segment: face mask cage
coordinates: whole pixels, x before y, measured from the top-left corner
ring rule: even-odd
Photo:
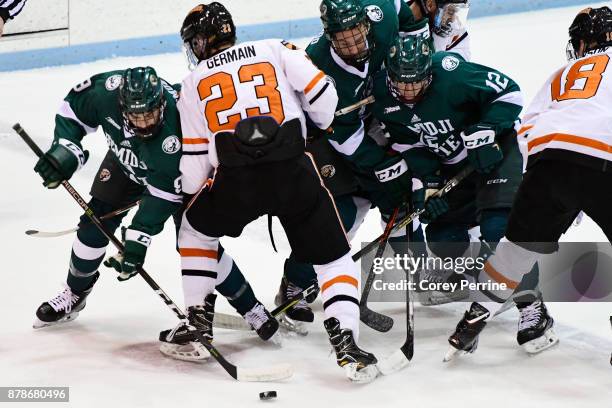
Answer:
[[[123,116],[124,126],[130,134],[145,139],[153,137],[162,124],[164,119],[165,101],[163,101],[158,107],[146,112],[130,112],[124,111]]]
[[[199,62],[207,58],[207,48],[208,42],[204,35],[200,34],[197,34],[189,40],[183,43],[183,52],[188,63],[188,67],[192,72],[198,66]]]
[[[413,105],[420,101],[431,83],[432,77],[433,76],[429,75],[427,77],[421,80],[412,82],[404,82],[391,77],[387,77],[387,84],[390,91],[396,99],[404,103]]]
[[[365,21],[359,23],[352,28],[345,30],[331,33],[330,37],[334,50],[338,55],[342,59],[349,62],[362,63],[366,61],[370,55],[370,50],[367,38],[369,31],[369,24]]]
[[[442,37],[448,37],[454,32],[463,32],[467,26],[467,20],[469,9],[469,3],[449,3],[437,9],[434,15],[432,25],[432,29],[434,33]]]
[[[567,44],[566,49],[566,56],[568,61],[573,61],[579,58],[576,51],[579,47],[579,41],[577,40],[570,39]]]

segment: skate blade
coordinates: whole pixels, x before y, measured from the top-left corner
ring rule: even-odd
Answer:
[[[57,321],[51,322],[45,322],[37,318],[36,317],[33,323],[33,327],[34,329],[38,329],[46,327],[53,326],[60,324],[69,322],[77,318],[79,314],[79,312],[74,312],[70,314],[65,316],[61,319]]]
[[[446,363],[451,361],[457,358],[457,357],[465,355],[469,353],[469,352],[462,350],[456,348],[452,346],[450,346],[444,358],[443,357],[443,362]]]
[[[396,350],[393,354],[386,358],[379,361],[376,366],[381,375],[390,375],[399,371],[408,366],[409,362],[408,358],[404,354],[401,350]]]
[[[349,363],[343,366],[345,373],[349,380],[355,383],[368,383],[372,381],[381,374],[375,364],[369,365],[360,369],[359,370],[360,364],[356,363]]]
[[[202,362],[207,360],[210,356],[210,354],[204,346],[198,342],[192,342],[182,345],[162,342],[159,349],[161,353],[168,357],[178,360],[192,362]]]
[[[288,317],[284,314],[277,318],[280,326],[286,330],[286,331],[295,333],[301,336],[305,336],[308,335],[308,331],[306,323],[293,320]]]
[[[543,335],[522,345],[523,349],[530,355],[534,355],[539,353],[558,344],[559,339],[552,328],[545,331]]]

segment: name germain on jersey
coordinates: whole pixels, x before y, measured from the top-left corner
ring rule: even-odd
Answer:
[[[256,56],[255,46],[250,45],[249,46],[233,48],[229,50],[223,52],[213,57],[206,60],[207,68],[211,69],[229,63],[237,61],[242,59],[254,57]]]

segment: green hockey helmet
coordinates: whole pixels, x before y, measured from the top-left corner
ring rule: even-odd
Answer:
[[[362,64],[369,58],[371,50],[368,41],[368,36],[370,29],[370,25],[364,8],[362,4],[359,0],[323,0],[320,5],[320,14],[325,36],[332,43],[332,47],[339,57],[349,64]]]
[[[124,123],[124,127],[133,135],[143,138],[149,138],[153,137],[163,122],[163,117],[166,103],[162,84],[154,69],[150,67],[138,67],[127,69],[122,76],[122,81],[119,91],[119,101]]]
[[[430,33],[427,27],[414,33],[396,37],[386,56],[387,81],[390,91],[395,98],[404,103],[411,104],[415,104],[421,99],[431,82],[432,78],[432,58],[434,51]]]

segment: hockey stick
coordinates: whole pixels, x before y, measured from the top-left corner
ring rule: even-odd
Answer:
[[[138,273],[162,300],[185,325],[187,328],[217,361],[225,370],[225,371],[235,379],[241,381],[274,381],[289,378],[292,374],[292,368],[288,365],[284,365],[276,367],[266,367],[254,369],[243,369],[238,367],[227,361],[213,345],[206,339],[202,335],[199,331],[189,324],[187,316],[178,307],[143,268],[139,266]],[[120,252],[124,252],[124,246],[114,235],[108,231],[82,197],[67,180],[63,180],[61,183],[68,192],[84,211],[91,221]],[[17,123],[12,127],[17,133],[39,158],[44,157],[44,153],[40,148],[31,138],[21,126]]]
[[[432,195],[432,197],[442,197],[454,188],[474,170],[472,166],[468,165],[461,170],[442,187],[442,188]],[[418,209],[401,220],[391,229],[391,233],[395,232],[405,227],[425,211],[424,209]],[[364,247],[352,256],[353,260],[357,260],[373,250],[384,238],[384,233],[373,241],[364,246]]]
[[[412,297],[409,288],[406,291],[406,338],[404,344],[396,351],[389,356],[380,360],[376,365],[379,371],[383,375],[390,375],[406,367],[411,360],[414,354],[414,309]],[[412,274],[407,270],[407,278],[410,288],[412,284]]]
[[[41,238],[46,238],[57,237],[70,234],[79,230],[79,226],[73,228],[61,231],[50,232],[35,230],[29,230],[25,231],[25,235]],[[118,209],[106,214],[99,217],[100,220],[105,220],[116,216],[126,212],[140,203],[137,201],[132,203],[125,207]]]
[[[217,328],[222,328],[234,330],[239,330],[250,331],[254,329],[241,317],[234,315],[222,313],[215,313],[213,321],[213,326]],[[317,290],[317,285],[313,284],[300,292],[295,296],[289,299],[271,311],[271,315],[276,318],[283,314],[287,310],[309,295]]]
[[[361,321],[371,328],[380,332],[388,332],[393,326],[394,320],[388,316],[387,316],[374,311],[368,308],[367,301],[368,296],[373,284],[376,275],[374,272],[375,263],[373,263],[368,273],[359,304],[360,318]],[[382,257],[386,248],[391,231],[397,217],[399,211],[399,207],[396,207],[386,225],[376,253],[374,259],[375,260]]]
[[[350,105],[335,112],[336,117],[344,115],[354,111],[362,107],[363,106],[374,102],[375,100],[374,96],[372,95],[352,105]]]

